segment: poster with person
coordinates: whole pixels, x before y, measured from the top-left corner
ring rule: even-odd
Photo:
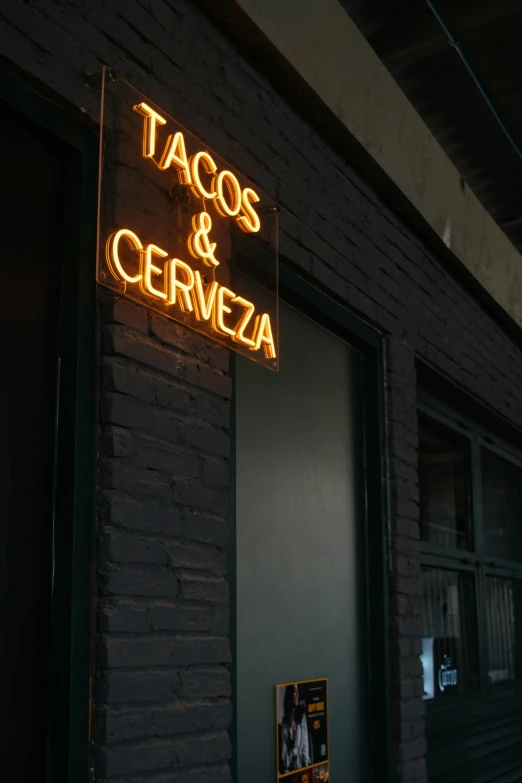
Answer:
[[[286,783],[326,783],[329,779],[328,710],[327,678],[280,684],[276,686],[277,759],[277,780],[284,779]]]

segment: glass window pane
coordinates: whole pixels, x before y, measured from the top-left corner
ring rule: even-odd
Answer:
[[[482,456],[483,535],[485,551],[489,554],[507,559],[522,560],[522,469],[488,450],[482,449]]]
[[[490,683],[494,685],[522,679],[522,582],[518,580],[507,579],[494,577],[486,577],[487,640],[488,650],[488,675]]]
[[[422,540],[445,546],[462,549],[471,549],[470,518],[470,448],[468,439],[421,413],[419,417],[419,462],[418,466],[420,499],[420,528]]]
[[[423,634],[422,643],[423,649],[421,658],[424,671],[424,699],[445,698],[458,693],[468,692],[477,688],[479,681],[476,611],[473,575],[449,570],[425,567],[422,572],[423,594]]]

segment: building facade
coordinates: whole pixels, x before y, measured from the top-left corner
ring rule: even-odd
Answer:
[[[285,777],[304,783],[326,768],[320,751],[303,756],[307,774],[278,764],[284,715],[274,716],[275,685],[328,679],[328,759],[334,781],[516,781],[522,777],[521,507],[522,350],[516,306],[507,305],[491,272],[491,284],[436,233],[425,211],[416,223],[399,197],[373,170],[387,166],[342,133],[327,106],[316,106],[280,66],[254,13],[249,22],[260,30],[257,49],[243,8],[224,3],[216,20],[206,5],[190,0],[111,3],[9,2],[1,10],[3,177],[6,352],[5,408],[6,602],[10,726],[6,754],[14,780],[90,780],[120,783],[252,783]],[[105,241],[98,219],[99,176],[107,176],[109,157],[98,167],[102,69],[106,67],[174,119],[277,207],[279,272],[278,373],[166,316],[158,307],[96,282],[96,257]],[[124,159],[126,175],[111,193],[115,228],[129,228],[118,217],[130,203],[149,243],[178,211],[179,180],[170,186],[167,209],[134,176],[138,164]],[[261,243],[231,230],[223,234],[224,259],[249,280]]]

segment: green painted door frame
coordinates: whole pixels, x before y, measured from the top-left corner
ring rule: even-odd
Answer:
[[[57,146],[65,162],[66,182],[62,269],[58,345],[58,378],[53,549],[53,580],[51,616],[50,706],[47,780],[53,783],[80,783],[89,779],[90,757],[89,728],[89,700],[91,657],[91,580],[94,522],[96,433],[95,308],[95,270],[98,144],[96,131],[75,120],[44,89],[19,73],[5,69],[0,76],[0,99],[6,108],[17,113],[33,124],[37,133],[45,136]]]
[[[368,661],[368,681],[367,686],[369,755],[372,765],[370,783],[392,783],[394,779],[394,756],[392,726],[392,704],[390,674],[390,653],[388,609],[389,547],[387,496],[384,360],[383,336],[285,265],[279,264],[279,296],[289,304],[361,351],[363,365],[361,414],[363,429],[364,486],[367,597],[366,614]],[[236,565],[235,457],[235,389],[232,404],[231,443],[230,537],[228,550],[232,660],[232,699],[236,705],[237,678],[236,665],[237,632]],[[248,251],[243,239],[239,237],[236,247],[236,267],[244,273],[248,269],[251,276],[263,281],[263,269],[268,267],[263,250]],[[233,781],[243,783],[237,779],[237,729],[235,713],[231,728]],[[232,355],[232,373],[235,386],[235,364]]]

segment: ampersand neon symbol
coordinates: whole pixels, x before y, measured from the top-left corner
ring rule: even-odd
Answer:
[[[195,258],[200,258],[209,266],[217,266],[220,262],[215,258],[214,254],[216,247],[216,242],[210,242],[208,235],[212,226],[212,220],[209,214],[205,212],[202,212],[192,218],[192,223],[194,231],[190,236],[188,240],[188,246],[191,253]]]

